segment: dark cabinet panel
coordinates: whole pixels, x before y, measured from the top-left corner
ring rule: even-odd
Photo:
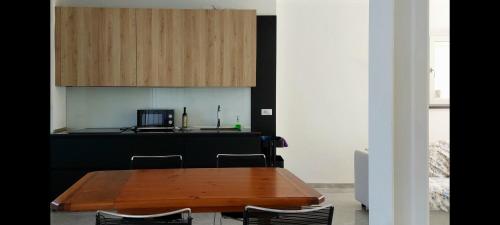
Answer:
[[[133,155],[182,155],[184,160],[184,167],[216,167],[216,155],[220,153],[239,154],[251,154],[262,153],[259,136],[255,135],[226,136],[214,135],[208,135],[194,136],[182,135],[177,136],[171,135],[57,135],[51,137],[51,168],[56,169],[92,169],[96,170],[115,169],[129,169],[130,159]]]
[[[51,138],[51,152],[50,156],[51,162],[51,168],[64,169],[124,169],[128,168],[131,155],[131,147],[133,142],[132,137],[122,136],[59,136]]]
[[[258,154],[262,153],[260,145],[260,137],[243,137],[233,137],[229,138],[225,137],[202,137],[190,138],[185,144],[185,156],[184,162],[186,167],[216,167],[216,155],[221,153],[230,154]]]
[[[217,145],[220,140],[214,137],[191,137],[185,144],[185,149],[184,166],[187,167],[199,168],[214,167],[216,166],[216,160],[215,156],[217,151]]]
[[[263,135],[270,136],[276,136],[276,52],[276,16],[257,16],[257,47],[256,86],[251,88],[251,126],[252,130],[259,130]],[[261,116],[261,109],[272,109],[272,115]]]
[[[234,137],[236,138],[227,139],[223,139],[219,140],[219,144],[217,147],[217,154],[221,153],[230,154],[259,154],[261,153],[260,138],[250,137]],[[255,150],[258,149],[258,151]]]
[[[179,137],[175,137],[160,135],[143,135],[141,136],[136,136],[133,138],[137,139],[133,142],[132,151],[133,155],[184,155],[184,138],[180,136]]]

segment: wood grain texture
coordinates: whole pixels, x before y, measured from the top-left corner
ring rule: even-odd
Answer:
[[[250,87],[256,85],[256,13],[252,10],[223,10],[223,44],[222,49],[223,53],[222,74],[222,87],[231,87],[235,86],[240,87]]]
[[[208,14],[206,10],[184,10],[184,37],[186,41],[184,47],[184,86],[191,87],[202,87],[207,86],[206,71],[206,66],[208,61],[207,54],[208,41],[207,19]]]
[[[55,85],[60,87],[61,83],[61,9],[57,7],[55,9],[55,32],[54,36],[55,40]]]
[[[138,86],[191,87],[246,87],[255,86],[256,54],[256,15],[255,10],[199,10],[177,9],[137,9],[137,82]]]
[[[232,87],[230,86],[236,85],[234,73],[234,69],[238,60],[237,60],[236,56],[232,56],[235,52],[235,39],[234,41],[235,35],[235,22],[232,17],[232,11],[228,10],[223,10],[223,26],[222,49],[221,47],[222,55],[222,81],[221,86],[228,87]]]
[[[130,86],[153,87],[252,87],[256,85],[256,10],[201,10],[179,9],[148,9],[56,7],[56,84],[63,86]]]
[[[222,85],[222,73],[223,51],[222,52],[224,30],[222,28],[224,24],[223,18],[223,14],[221,10],[209,10],[207,18],[208,27],[207,34],[208,41],[207,52],[207,68],[206,72],[207,76],[207,86],[217,87]]]
[[[60,11],[60,19],[56,23],[60,23],[60,46],[61,80],[60,84],[64,86],[136,86],[136,32],[135,9],[101,8],[79,7],[58,7]]]
[[[166,9],[137,9],[136,11],[138,28],[137,35],[137,86],[159,86],[182,87],[184,83],[184,41],[185,43],[183,30],[184,24],[184,16],[182,11]]]
[[[74,209],[78,211],[96,208],[112,208],[114,199],[116,198],[120,190],[127,180],[131,173],[131,171],[122,171],[119,173],[109,173],[98,171],[88,173],[57,198],[51,203],[51,209],[64,211],[68,209]],[[72,201],[64,201],[68,199]],[[112,182],[108,181],[112,180]]]
[[[77,211],[114,210],[125,213],[155,213],[163,211],[188,207],[195,212],[201,212],[242,211],[246,205],[253,205],[276,208],[299,208],[303,206],[321,203],[325,200],[323,196],[284,168],[193,168],[191,169],[134,170],[118,171],[101,171],[88,174],[52,202],[52,209],[62,211]]]
[[[244,11],[242,16],[243,36],[243,44],[242,42],[243,50],[243,56],[242,75],[240,76],[239,85],[242,86],[249,86],[256,87],[256,47],[257,19],[255,11]]]

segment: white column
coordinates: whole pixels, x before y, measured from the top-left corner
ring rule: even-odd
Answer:
[[[379,225],[419,225],[428,224],[429,217],[428,204],[428,171],[427,167],[428,155],[427,151],[428,137],[428,0],[370,0],[369,55],[369,178],[370,224]]]
[[[394,146],[394,102],[393,100],[394,92],[394,28],[393,24],[394,18],[394,0],[370,0],[369,13],[369,199],[370,205],[369,220],[371,225],[394,225],[394,179],[393,175],[394,167],[394,156],[393,152]]]

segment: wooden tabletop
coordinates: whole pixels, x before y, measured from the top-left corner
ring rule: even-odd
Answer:
[[[98,171],[88,173],[51,203],[51,209],[58,211],[81,211],[114,210],[123,213],[137,214],[156,213],[189,207],[194,212],[231,212],[242,211],[246,205],[252,205],[275,208],[297,208],[308,205],[319,204],[325,200],[324,196],[310,187],[288,170],[281,168],[191,168],[187,169],[165,169]]]

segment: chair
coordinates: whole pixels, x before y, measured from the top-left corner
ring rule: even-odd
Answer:
[[[178,210],[159,214],[145,215],[132,215],[122,214],[104,211],[97,211],[96,216],[96,225],[161,225],[170,225],[168,224],[177,225],[192,225],[191,208],[186,208]],[[177,219],[171,219],[172,216]]]
[[[183,160],[181,155],[167,155],[163,156],[133,156],[131,157],[131,161],[130,168],[133,169],[157,169],[178,168],[182,168],[183,166]]]
[[[267,167],[266,156],[263,154],[219,154],[215,157],[217,158],[217,168],[232,167]],[[241,221],[243,220],[243,213],[239,212],[222,212],[221,217],[229,218]]]
[[[263,154],[219,154],[216,156],[217,160],[217,166],[218,168],[229,167],[267,167],[266,156]]]
[[[332,225],[333,213],[334,209],[333,205],[328,205],[315,208],[298,210],[282,210],[258,207],[254,206],[246,206],[244,213],[243,225],[265,224],[268,225]]]

